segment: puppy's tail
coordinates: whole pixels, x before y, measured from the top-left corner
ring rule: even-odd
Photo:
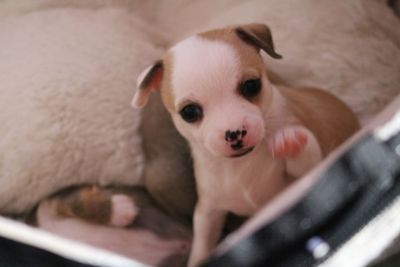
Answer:
[[[181,240],[166,240],[149,231],[138,229],[132,229],[112,227],[103,225],[92,224],[78,218],[68,218],[59,216],[57,212],[58,199],[49,199],[41,203],[37,210],[37,225],[43,229],[66,238],[78,241],[97,247],[111,251],[116,253],[152,266],[157,266],[162,264],[165,259],[168,259],[175,255],[183,255],[187,254],[190,246],[189,241]]]

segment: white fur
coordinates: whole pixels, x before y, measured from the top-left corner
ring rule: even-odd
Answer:
[[[220,95],[222,91],[236,86],[239,73],[239,59],[232,46],[223,41],[211,41],[198,36],[193,36],[179,43],[171,49],[173,56],[172,86],[175,97],[175,103],[176,107],[183,99],[188,99],[197,100],[203,98],[212,99],[213,96]],[[202,88],[209,88],[212,90],[198,90]],[[226,80],[225,77],[233,77],[229,80]]]
[[[269,135],[264,135],[253,151],[248,155],[235,159],[212,155],[212,153],[206,149],[202,148],[202,144],[194,145],[198,140],[189,139],[189,143],[194,147],[192,151],[195,160],[198,191],[205,192],[204,201],[209,202],[204,204],[209,205],[216,209],[229,210],[243,216],[250,215],[257,211],[264,203],[265,201],[273,196],[288,183],[282,175],[284,165],[284,161],[274,160],[272,153],[268,145],[269,139],[275,131],[283,126],[283,120],[275,119],[270,121],[267,115],[264,122],[268,129]],[[284,114],[283,107],[284,103],[282,97],[278,91],[274,87],[271,109],[268,113],[282,118]],[[220,98],[221,103],[227,101]],[[275,186],[268,186],[273,182]],[[265,179],[259,179],[259,177],[265,177]],[[222,114],[228,117],[229,114]],[[261,193],[259,188],[263,188]]]
[[[175,106],[178,111],[187,103],[195,102],[201,106],[204,114],[201,123],[189,125],[177,113],[173,115],[174,122],[179,131],[188,139],[196,141],[190,144],[196,146],[195,150],[202,149],[203,145],[215,155],[227,156],[233,154],[231,147],[225,142],[225,131],[246,128],[247,132],[244,142],[246,147],[254,146],[259,142],[264,134],[264,129],[262,115],[259,109],[239,95],[238,86],[246,73],[257,73],[254,69],[242,70],[240,65],[239,56],[232,46],[224,41],[208,40],[202,37],[195,36],[187,39],[178,44],[171,49],[173,56],[172,85],[172,92],[175,97]]]

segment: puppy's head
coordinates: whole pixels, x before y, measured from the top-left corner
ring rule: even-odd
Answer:
[[[264,115],[271,99],[271,85],[267,77],[264,64],[260,54],[261,49],[274,58],[282,58],[274,50],[270,29],[264,24],[250,24],[240,26],[215,30],[199,34],[184,40],[170,49],[163,58],[147,69],[138,78],[138,89],[132,102],[133,106],[140,107],[145,105],[149,97],[151,91],[160,91],[165,106],[170,113],[179,132],[197,149],[203,149],[217,156],[230,157],[237,157],[245,155],[258,145],[265,135]]]

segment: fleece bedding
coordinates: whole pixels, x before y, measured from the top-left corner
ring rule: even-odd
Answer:
[[[133,0],[62,0],[58,1],[46,0],[0,0],[0,212],[4,214],[17,214],[28,210],[44,197],[67,186],[84,183],[141,185],[143,167],[146,163],[138,130],[142,114],[129,106],[135,87],[135,80],[139,73],[158,58],[166,48],[183,38],[200,30],[231,24],[254,22],[265,22],[271,27],[277,51],[285,57],[278,62],[266,58],[266,63],[291,84],[321,87],[339,96],[354,110],[362,122],[366,122],[400,92],[400,20],[384,0],[325,1],[313,0],[264,1],[210,0],[145,1]]]

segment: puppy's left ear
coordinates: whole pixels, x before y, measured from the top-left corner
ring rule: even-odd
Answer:
[[[147,104],[151,92],[158,91],[160,88],[164,70],[163,63],[161,60],[159,60],[149,67],[142,72],[139,76],[137,82],[137,89],[135,94],[132,100],[132,106],[136,108],[141,108]]]
[[[258,49],[264,50],[267,54],[276,59],[280,59],[283,57],[275,51],[271,32],[268,26],[264,24],[256,23],[248,24],[236,27],[235,31],[239,38]]]

